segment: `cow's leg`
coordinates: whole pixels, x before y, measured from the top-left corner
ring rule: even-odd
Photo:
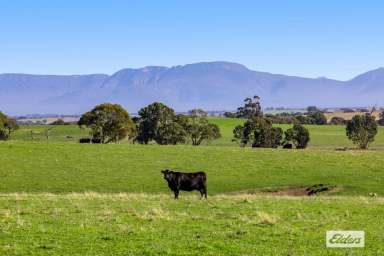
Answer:
[[[205,199],[207,199],[207,187],[205,185],[204,190]]]
[[[204,190],[205,189],[200,189],[199,192],[200,190],[201,198],[199,199],[202,199],[203,198],[205,193]]]
[[[175,199],[178,199],[179,191],[180,190],[176,190],[174,191]]]

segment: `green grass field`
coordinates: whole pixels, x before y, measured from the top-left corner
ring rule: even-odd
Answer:
[[[308,131],[309,129],[311,139],[309,143],[309,148],[314,149],[333,149],[341,147],[345,147],[352,148],[354,147],[353,143],[349,140],[346,135],[345,126],[337,125],[307,125]],[[212,142],[208,145],[227,146],[238,146],[238,144],[232,141],[233,135],[232,131],[236,125],[243,124],[244,120],[237,119],[223,118],[211,118],[210,121],[215,124],[219,125],[222,134],[222,138]],[[384,150],[384,127],[379,126],[378,133],[375,138],[375,140],[370,147],[370,149],[379,150]],[[280,127],[284,130],[292,127],[292,125],[275,125]]]
[[[10,141],[0,143],[0,255],[198,255],[299,255],[384,255],[383,215],[384,175],[384,130],[380,129],[371,150],[334,151],[336,147],[354,146],[345,138],[343,126],[308,126],[311,134],[310,148],[303,150],[264,149],[241,148],[231,141],[233,127],[242,122],[240,119],[210,119],[220,126],[223,137],[206,145],[196,147],[189,145],[170,146],[121,144],[97,145],[75,143],[80,137],[87,136],[88,132],[75,126],[56,126],[50,133],[49,141],[43,136],[47,126],[22,127]],[[208,200],[200,200],[197,192],[181,192],[180,200],[175,201],[159,171],[164,168],[188,171],[205,171],[208,176]],[[366,247],[362,249],[325,249],[325,230],[364,230],[366,234]],[[305,188],[319,183],[336,186],[334,191],[326,192],[314,197],[283,195],[286,188]],[[30,136],[30,130],[34,131],[34,141]],[[369,197],[369,193],[376,193],[378,197]]]
[[[15,131],[12,135],[12,140],[24,141],[45,142],[78,142],[79,138],[86,137],[90,134],[87,129],[82,129],[78,127],[80,126],[74,125],[34,125],[32,126],[20,126],[19,130]],[[47,140],[46,133],[46,129],[52,129],[48,133],[49,136]]]
[[[301,255],[384,255],[384,235],[382,231],[382,217],[384,213],[384,201],[377,198],[323,198],[261,197],[249,195],[229,196],[225,195],[212,197],[207,201],[188,196],[176,201],[165,195],[127,194],[107,194],[90,193],[61,195],[45,194],[10,194],[0,197],[1,213],[0,255],[7,255]],[[366,230],[366,248],[343,249],[325,248],[324,239],[325,231],[334,230]]]
[[[338,194],[355,195],[368,195],[371,191],[384,195],[383,163],[384,151],[350,151],[342,152],[330,150],[294,150],[272,149],[258,149],[234,147],[213,147],[138,145],[118,144],[100,145],[65,143],[33,143],[16,141],[12,142],[0,143],[0,161],[2,165],[0,172],[1,181],[0,192],[46,192],[61,193],[90,191],[105,192],[135,192],[166,193],[168,189],[160,175],[160,170],[166,168],[189,171],[197,171],[201,170],[207,172],[209,181],[209,193],[214,194],[241,191],[241,192],[293,186],[307,186],[322,183],[340,186],[341,190]]]

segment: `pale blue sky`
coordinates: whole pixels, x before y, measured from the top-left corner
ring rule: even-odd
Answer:
[[[124,67],[140,67],[148,65],[161,65],[170,66],[205,61],[225,60],[241,63],[254,70],[312,77],[325,76],[338,79],[349,79],[358,74],[384,65],[384,1],[322,0],[315,1],[301,0],[230,1],[218,0],[160,0],[147,1],[87,0],[33,0],[0,0],[0,73],[12,72],[23,73],[54,74],[112,73]]]

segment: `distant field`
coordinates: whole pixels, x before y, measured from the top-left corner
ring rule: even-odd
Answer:
[[[266,197],[247,195],[213,196],[207,200],[200,200],[193,196],[185,196],[177,201],[165,195],[127,194],[100,194],[96,193],[56,195],[50,194],[19,194],[0,195],[0,255],[7,255],[183,255],[326,255],[384,255],[384,240],[383,227],[384,203],[382,199],[374,198],[330,198],[320,197],[316,198]],[[365,248],[336,249],[325,247],[325,234],[326,230],[364,230],[366,234]]]
[[[82,137],[86,137],[90,134],[87,129],[81,129],[76,125],[54,126],[39,125],[35,126],[21,126],[19,130],[14,133],[12,137],[13,140],[32,141],[31,130],[33,133],[34,141],[47,142],[78,142],[78,139]],[[324,126],[310,125],[306,127],[309,129],[311,136],[311,140],[309,144],[309,148],[324,149],[334,149],[338,147],[353,147],[353,143],[346,138],[344,126],[328,125]],[[223,138],[203,144],[213,146],[239,146],[236,142],[232,142],[233,136],[232,132],[235,126],[243,123],[245,120],[226,118],[211,118],[210,122],[217,124],[220,128]],[[375,139],[375,142],[371,145],[371,149],[384,149],[384,127],[379,127],[379,132]],[[53,128],[49,132],[49,137],[47,141],[45,130],[49,128]],[[290,125],[278,125],[285,130],[291,127]],[[129,141],[123,141],[120,143],[126,143]]]
[[[345,126],[335,125],[309,125],[305,126],[309,129],[311,139],[309,143],[309,148],[316,149],[334,149],[340,147],[354,147],[353,143],[349,140],[346,135]],[[213,123],[217,124],[220,128],[223,137],[210,143],[209,145],[226,146],[238,146],[238,143],[232,142],[233,134],[233,130],[236,125],[243,124],[244,120],[239,119],[223,118],[213,118],[209,120]],[[375,138],[375,142],[371,145],[370,149],[384,150],[384,127],[380,127],[377,135]],[[275,125],[280,127],[285,130],[293,126],[291,125]]]
[[[347,120],[351,120],[354,115],[363,115],[366,113],[362,112],[354,112],[350,113],[338,112],[334,112],[332,113],[327,113],[325,114],[328,120],[329,121],[330,121],[332,117],[341,117]],[[376,111],[372,113],[376,118],[377,121],[381,112],[377,111]]]
[[[19,130],[15,131],[12,135],[11,139],[14,140],[28,141],[43,142],[78,142],[79,138],[89,136],[89,131],[86,129],[82,129],[78,127],[80,126],[74,125],[33,125],[29,126],[20,126]],[[47,140],[46,133],[46,129],[50,129],[48,133],[49,136]]]
[[[59,117],[61,118],[56,117],[38,118],[18,118],[18,121],[23,122],[29,122],[27,121],[36,122],[41,122],[45,124],[49,124],[59,119],[61,119],[66,122],[77,122],[79,118],[75,117],[72,117],[66,116],[64,117]]]

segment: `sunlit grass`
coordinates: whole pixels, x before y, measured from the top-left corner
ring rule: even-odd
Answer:
[[[271,190],[288,187],[306,187],[321,183],[337,186],[341,190],[336,194],[349,195],[367,195],[371,193],[376,193],[380,196],[384,195],[384,174],[383,167],[384,151],[362,151],[304,150],[260,149],[233,147],[212,147],[140,145],[121,144],[99,145],[91,145],[68,143],[37,143],[13,141],[0,143],[0,160],[1,164],[0,173],[1,178],[0,192],[47,192],[58,193],[94,191],[101,192],[133,192],[156,193],[170,191],[161,175],[160,170],[167,168],[190,172],[197,171],[205,171],[208,176],[208,194],[226,193],[240,191],[251,193],[267,189]]]
[[[198,254],[209,255],[347,255],[380,255],[384,253],[381,217],[384,213],[384,202],[376,198],[328,197],[295,198],[291,197],[278,197],[247,195],[217,195],[201,201],[197,195],[184,196],[177,201],[167,194],[102,194],[93,192],[84,194],[79,193],[58,195],[52,194],[1,194],[0,199],[0,224],[1,230],[0,255],[163,255],[167,254],[176,255]],[[326,230],[364,230],[366,234],[366,249],[326,249],[324,239]]]

